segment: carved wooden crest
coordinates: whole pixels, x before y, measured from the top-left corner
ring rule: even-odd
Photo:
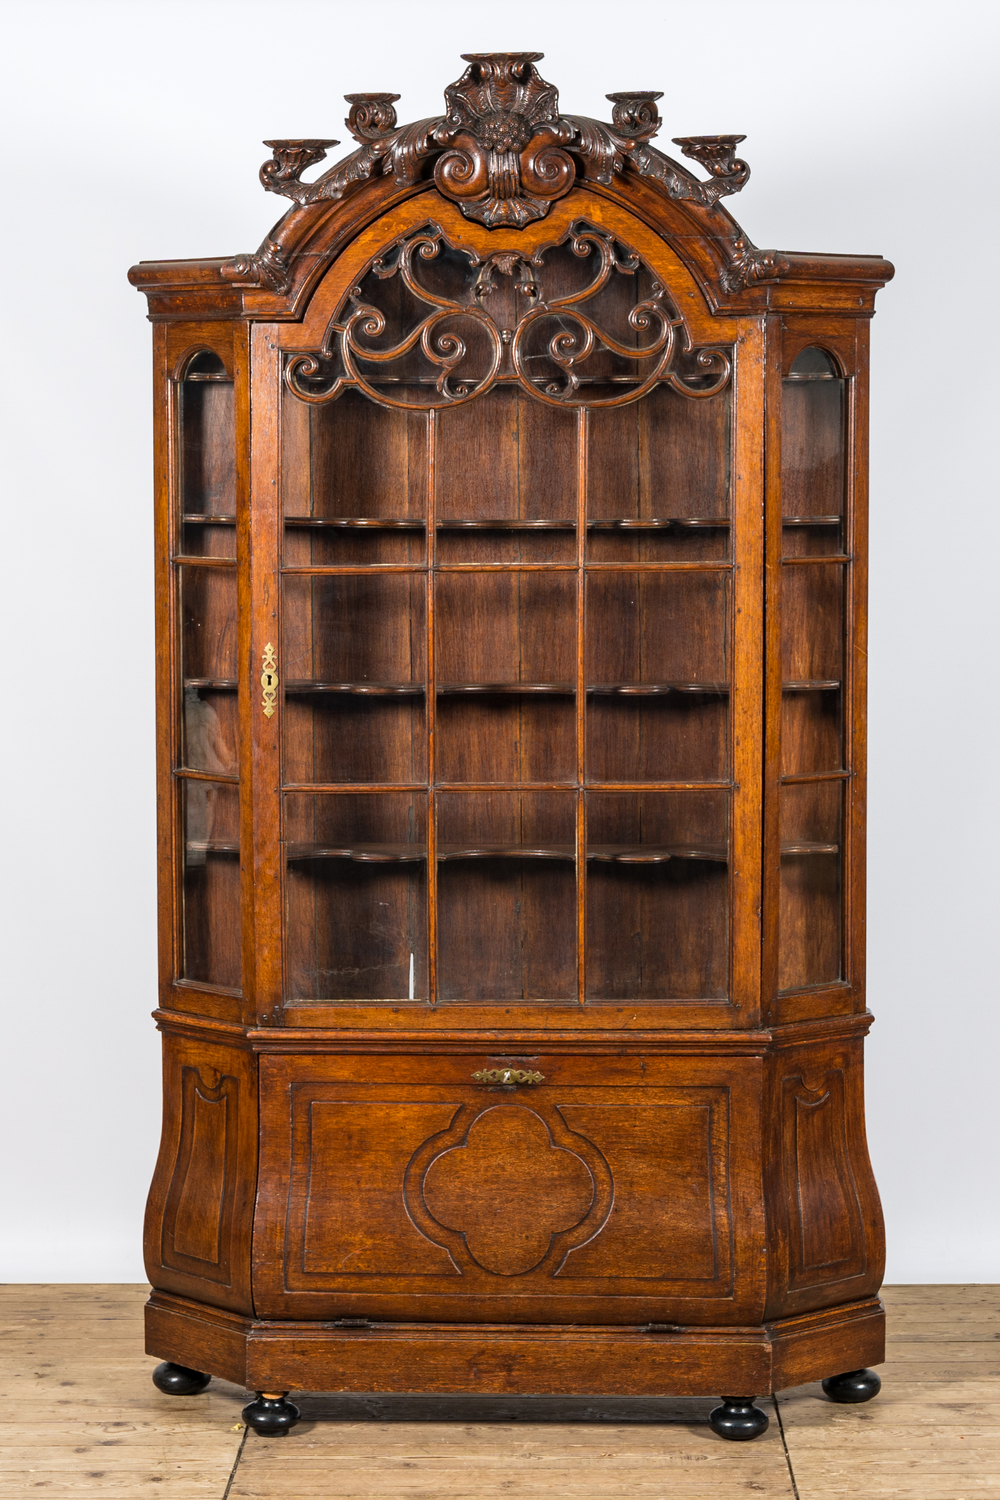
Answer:
[[[659,129],[658,91],[627,91],[606,95],[613,106],[611,123],[560,114],[558,90],[542,78],[535,66],[541,52],[462,54],[468,66],[460,79],[445,89],[446,115],[398,126],[394,104],[400,96],[391,93],[347,94],[350,109],[346,124],[361,148],[314,182],[301,182],[301,171],[324,158],[334,139],[269,140],[273,155],[259,172],[264,187],[304,205],[340,199],[378,172],[391,176],[399,186],[410,186],[430,175],[440,193],[458,205],[464,215],[491,228],[520,228],[541,217],[579,181],[607,185],[626,169],[653,181],[666,196],[710,211],[721,197],[738,192],[749,178],[750,168],[735,153],[742,134],[674,138],[684,155],[706,168],[711,176],[703,182],[649,144]],[[240,256],[221,269],[225,279],[287,291],[289,270],[280,229],[255,256]],[[740,235],[723,283],[730,292],[780,273],[783,268],[773,252],[760,252]],[[720,222],[715,236],[728,241],[734,226]]]

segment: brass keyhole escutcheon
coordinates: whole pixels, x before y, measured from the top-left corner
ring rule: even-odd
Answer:
[[[472,1075],[474,1081],[479,1083],[517,1085],[533,1085],[544,1081],[544,1075],[536,1071],[513,1068],[482,1069]]]
[[[278,679],[275,647],[269,642],[265,647],[262,657],[262,674],[260,679],[262,688],[262,706],[264,715],[269,719],[275,712],[277,693]]]

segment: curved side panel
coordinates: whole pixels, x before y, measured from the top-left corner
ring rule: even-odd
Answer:
[[[237,1048],[165,1034],[163,1047],[165,1108],[160,1150],[147,1205],[144,1244],[147,1275],[154,1288],[171,1291],[236,1311],[251,1313],[250,1246],[257,1149],[256,1061],[251,1053]]]
[[[767,1185],[770,1275],[767,1319],[805,1312],[875,1295],[881,1283],[884,1266],[884,1232],[880,1204],[868,1155],[864,1129],[862,1040],[834,1042],[782,1049],[771,1058],[771,1146]]]

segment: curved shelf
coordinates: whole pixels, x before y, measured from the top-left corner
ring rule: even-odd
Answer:
[[[416,697],[423,696],[425,689],[423,684],[411,683],[336,682],[308,679],[287,680],[284,686],[286,695],[332,694],[381,697]]]
[[[232,840],[210,840],[190,840],[185,843],[185,849],[187,853],[212,853],[232,855],[239,855],[239,842]]]
[[[336,518],[305,516],[284,516],[285,527],[324,529],[322,528],[375,530],[384,529],[404,530],[422,532],[425,528],[425,522],[419,519],[401,518],[368,518],[364,517]]]
[[[534,844],[459,844],[443,843],[438,845],[438,863],[456,860],[507,859],[540,859],[573,861],[575,857],[575,846],[571,844],[538,845]]]
[[[369,843],[333,844],[298,842],[291,842],[286,845],[286,856],[289,861],[324,859],[336,859],[367,863],[416,863],[426,859],[427,853],[425,845],[409,844],[381,844]]]
[[[720,844],[694,844],[690,845],[647,846],[641,845],[594,845],[587,849],[587,860],[621,864],[661,864],[673,859],[692,860],[722,863],[728,863],[728,854],[725,846]]]
[[[838,375],[826,372],[802,372],[792,373],[783,377],[783,383],[807,383],[836,381],[843,379]]]
[[[675,859],[726,864],[729,856],[725,845],[693,843],[665,845],[591,845],[585,853],[588,861],[629,865],[659,865]],[[365,863],[418,863],[428,858],[425,845],[355,843],[333,844],[294,842],[285,846],[288,861],[341,860]],[[437,858],[439,863],[471,860],[522,859],[574,862],[577,853],[573,844],[443,843],[438,845]],[[782,853],[836,852],[837,846],[796,844],[783,847]],[[194,849],[211,848],[220,852],[238,852],[238,845],[198,843],[187,846]]]
[[[184,691],[189,689],[222,691],[236,691],[238,687],[238,680],[227,678],[184,678]]]
[[[825,527],[839,525],[843,518],[839,515],[824,515],[810,516],[782,516],[782,526],[808,527],[815,526],[821,526]]]
[[[224,525],[235,526],[237,522],[237,516],[233,513],[183,513],[180,518],[182,523],[186,525]]]
[[[628,697],[637,696],[664,696],[672,694],[703,695],[726,695],[729,691],[729,683],[668,682],[666,683],[621,683],[589,685],[586,689],[587,695]]]
[[[520,696],[525,695],[572,696],[575,692],[574,684],[528,682],[502,683],[438,683],[436,691],[439,696],[475,695],[484,696]]]
[[[840,844],[815,841],[790,841],[781,843],[780,851],[781,857],[790,856],[825,854],[836,854],[840,852]]]
[[[802,680],[784,681],[782,685],[782,692],[822,692],[836,690],[841,687],[841,680]]]
[[[501,519],[474,518],[470,519],[453,519],[436,522],[437,531],[468,530],[503,531],[560,530],[574,531],[576,527],[575,521],[563,519]]]
[[[587,525],[588,530],[662,530],[674,528],[695,529],[729,530],[731,523],[729,517],[674,517],[659,519],[621,518],[588,520]]]

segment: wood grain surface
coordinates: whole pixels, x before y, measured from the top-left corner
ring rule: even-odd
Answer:
[[[707,1427],[708,1399],[306,1395],[298,1398],[304,1419],[286,1441],[259,1438],[241,1427],[242,1388],[217,1379],[199,1396],[180,1398],[160,1394],[148,1379],[154,1361],[142,1354],[143,1285],[25,1285],[0,1288],[0,1329],[6,1354],[0,1379],[5,1421],[0,1446],[0,1496],[79,1495],[99,1500],[310,1500],[367,1500],[386,1495],[398,1500],[491,1500],[502,1495],[521,1500],[619,1500],[670,1495],[736,1500],[750,1494],[780,1500],[831,1500],[835,1496],[915,1500],[1000,1500],[1000,1286],[907,1286],[882,1289],[891,1318],[881,1396],[862,1407],[832,1405],[815,1384],[787,1390],[765,1405],[772,1423],[764,1437],[747,1446],[720,1442]]]

